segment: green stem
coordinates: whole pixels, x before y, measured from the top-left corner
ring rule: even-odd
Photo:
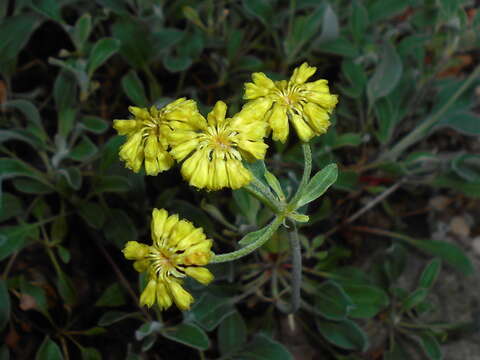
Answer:
[[[301,294],[302,268],[302,259],[300,243],[297,230],[296,223],[292,220],[292,229],[289,233],[289,237],[291,250],[292,254],[292,278],[291,282],[292,286],[291,303],[291,308],[290,313],[294,313],[300,308],[301,298]]]
[[[426,120],[401,140],[389,151],[388,151],[379,157],[379,161],[386,160],[394,160],[406,149],[421,139],[424,135],[440,118],[454,103],[464,92],[480,74],[480,64],[471,74],[463,84],[436,113]]]
[[[296,193],[292,199],[289,204],[291,204],[294,209],[298,201],[302,195],[305,187],[310,179],[311,172],[312,166],[312,156],[311,149],[309,143],[302,143],[302,147],[304,158],[304,169],[301,181],[298,188]]]
[[[283,222],[285,218],[283,215],[278,215],[275,219],[268,227],[267,231],[259,238],[255,242],[251,243],[240,249],[229,253],[218,255],[214,255],[210,262],[211,263],[219,263],[231,261],[238,259],[247,255],[251,253],[260,247],[268,241],[276,231]]]
[[[280,214],[282,211],[282,207],[279,203],[274,197],[270,190],[263,184],[259,180],[254,177],[250,183],[243,188],[250,193],[265,205],[271,209],[275,214]]]

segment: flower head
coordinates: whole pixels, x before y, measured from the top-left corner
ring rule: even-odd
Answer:
[[[305,63],[295,69],[289,80],[273,81],[263,73],[252,73],[252,82],[245,84],[244,99],[255,102],[260,99],[269,100],[271,105],[264,114],[264,118],[269,124],[273,132],[272,139],[285,142],[289,133],[289,121],[291,122],[301,140],[307,142],[314,136],[325,133],[330,125],[329,115],[337,103],[337,95],[330,94],[327,81],[322,79],[312,82],[305,82],[315,73],[316,69]]]
[[[120,158],[125,161],[126,167],[130,168],[133,172],[138,172],[144,162],[147,175],[156,175],[160,172],[167,170],[173,165],[174,160],[168,152],[168,148],[167,135],[170,130],[166,122],[173,119],[188,117],[198,111],[194,101],[181,98],[171,103],[160,109],[153,106],[149,109],[130,106],[129,110],[133,116],[133,119],[123,120],[114,120],[113,126],[119,134],[127,136],[127,141],[121,146],[119,154]]]
[[[257,107],[262,107],[266,111],[270,101],[262,101],[256,104],[256,108],[246,105],[241,111],[231,118],[226,118],[227,107],[224,102],[218,101],[206,119],[200,115],[175,121],[169,123],[172,128],[169,138],[171,149],[170,154],[178,161],[183,161],[181,172],[183,176],[194,187],[216,190],[226,187],[237,189],[249,183],[253,176],[242,164],[243,159],[251,161],[257,159],[263,159],[268,146],[263,142],[268,126],[259,115]]]
[[[154,209],[151,227],[152,245],[141,244],[135,241],[128,241],[123,250],[124,256],[130,260],[135,260],[134,267],[139,272],[148,272],[148,282],[140,298],[140,304],[150,307],[156,302],[161,309],[166,309],[175,303],[180,310],[188,310],[194,298],[182,286],[182,280],[188,275],[203,284],[208,284],[213,280],[213,276],[209,270],[204,267],[210,261],[212,240],[206,238],[202,228],[196,228],[188,221],[179,219],[178,215],[169,216],[166,210]]]

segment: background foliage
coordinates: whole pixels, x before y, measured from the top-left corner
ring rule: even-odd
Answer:
[[[427,299],[444,264],[468,276],[474,267],[458,245],[426,239],[425,218],[420,214],[413,223],[399,214],[418,209],[418,204],[404,198],[422,199],[435,192],[454,191],[465,197],[480,198],[480,158],[474,144],[480,134],[477,93],[478,75],[480,15],[473,1],[453,0],[278,1],[257,0],[219,1],[103,0],[20,0],[0,2],[0,171],[1,199],[0,256],[2,272],[0,283],[0,327],[4,344],[0,349],[0,358],[38,359],[167,358],[173,354],[181,358],[291,359],[296,350],[291,338],[325,359],[407,359],[415,352],[436,360],[442,357],[440,343],[476,330],[478,323],[447,324]],[[183,184],[176,170],[153,178],[128,172],[118,160],[118,146],[124,141],[111,130],[111,119],[127,117],[127,105],[160,106],[181,95],[196,99],[204,110],[221,98],[237,110],[241,103],[242,85],[255,70],[279,80],[304,61],[318,67],[320,76],[327,79],[340,100],[329,132],[314,141],[314,167],[317,171],[333,161],[340,165],[339,180],[325,198],[304,207],[313,221],[301,228],[304,259],[303,306],[300,312],[286,317],[281,310],[289,295],[289,255],[287,235],[281,231],[257,254],[242,261],[212,267],[217,281],[206,288],[188,284],[198,300],[192,310],[182,314],[175,310],[161,313],[138,308],[138,294],[144,284],[118,250],[129,240],[147,240],[151,208],[160,206],[192,220],[216,240],[216,252],[233,250],[241,236],[266,224],[272,214],[244,191],[198,192]],[[296,140],[285,145],[271,144],[268,163],[287,195],[299,180],[302,154]],[[423,253],[424,267],[420,274],[405,271],[406,260]],[[388,221],[369,221],[368,213]]]

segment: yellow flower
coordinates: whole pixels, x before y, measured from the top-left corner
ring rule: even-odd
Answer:
[[[269,100],[271,105],[264,114],[264,118],[269,124],[273,132],[272,136],[273,140],[286,141],[289,133],[289,121],[291,122],[301,140],[306,142],[316,135],[320,135],[326,132],[330,124],[329,115],[337,103],[337,95],[330,94],[327,81],[322,79],[312,82],[305,82],[315,73],[316,69],[305,63],[295,69],[289,80],[273,81],[261,72],[252,74],[253,82],[245,84],[244,99],[255,102],[261,99]]]
[[[259,114],[258,109],[263,109],[263,114],[270,105],[270,101],[259,100],[254,107],[247,105],[238,113],[231,118],[225,118],[227,107],[224,102],[218,101],[206,119],[200,115],[176,121],[169,121],[172,130],[168,137],[172,149],[170,153],[178,161],[183,161],[181,172],[183,176],[193,187],[217,190],[226,187],[237,189],[249,183],[253,176],[242,164],[243,159],[251,161],[264,158],[268,146],[263,142],[268,126],[262,119],[262,114]]]
[[[154,209],[151,225],[151,234],[153,242],[151,246],[133,241],[128,241],[123,250],[124,256],[130,260],[135,260],[134,267],[139,272],[148,271],[148,282],[140,298],[140,304],[150,307],[157,303],[161,309],[165,309],[175,303],[180,310],[188,310],[194,299],[182,286],[182,280],[188,275],[203,284],[208,284],[214,279],[211,272],[202,266],[208,264],[212,255],[211,250],[212,240],[206,238],[202,228],[196,228],[188,221],[179,219],[178,215],[169,216],[166,210]]]
[[[153,106],[149,109],[134,107],[129,107],[129,111],[133,114],[133,119],[123,120],[114,120],[113,126],[119,134],[127,136],[127,141],[120,148],[119,155],[129,169],[135,172],[139,172],[144,162],[146,175],[155,175],[172,167],[174,160],[168,152],[168,146],[167,135],[170,130],[167,123],[170,120],[187,117],[198,111],[194,101],[181,98],[171,103],[160,109]]]

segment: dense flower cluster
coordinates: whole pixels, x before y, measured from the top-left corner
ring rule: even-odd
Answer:
[[[147,284],[140,298],[140,304],[150,307],[156,302],[161,309],[169,308],[174,302],[180,310],[188,310],[194,298],[182,286],[182,280],[188,275],[203,284],[208,284],[213,280],[213,276],[209,270],[203,267],[210,261],[212,240],[206,238],[202,228],[196,228],[188,221],[179,219],[178,215],[169,216],[166,210],[154,209],[151,226],[152,246],[132,241],[127,242],[123,250],[124,256],[130,260],[135,260],[134,267],[138,272],[147,272]]]
[[[253,82],[245,84],[244,98],[247,102],[240,111],[231,117],[227,117],[227,105],[219,100],[206,118],[199,112],[195,101],[182,98],[174,101],[159,109],[153,106],[149,109],[134,107],[128,108],[134,118],[130,119],[115,120],[113,125],[119,134],[128,137],[120,149],[119,156],[132,171],[139,172],[144,164],[146,175],[155,175],[172,167],[175,161],[180,162],[182,176],[193,186],[200,189],[217,190],[224,188],[238,189],[248,184],[253,176],[244,165],[244,161],[264,160],[268,147],[263,140],[271,131],[273,140],[286,141],[291,123],[302,141],[309,141],[313,136],[325,133],[330,125],[329,116],[337,102],[337,96],[330,94],[326,79],[307,82],[317,69],[304,64],[294,70],[289,80],[273,81],[262,73],[253,73],[252,78]],[[181,310],[189,309],[194,298],[182,287],[182,280],[188,275],[203,284],[211,283],[213,276],[204,266],[210,262],[212,241],[208,239],[201,228],[196,228],[188,221],[179,219],[177,215],[169,216],[166,210],[154,209],[151,227],[152,246],[129,240],[122,251],[128,260],[134,260],[134,268],[140,272],[147,272],[147,284],[140,298],[140,304],[152,307],[156,302],[161,309],[169,308],[174,302]]]
[[[295,69],[289,80],[273,81],[261,72],[252,74],[253,82],[245,84],[245,90],[244,99],[254,102],[262,99],[270,101],[271,106],[264,114],[264,118],[270,126],[273,132],[272,139],[285,142],[289,133],[289,122],[291,122],[301,140],[306,142],[316,135],[324,134],[330,125],[329,116],[337,102],[337,95],[331,95],[326,80],[322,79],[312,82],[306,82],[317,70],[306,63]]]
[[[309,141],[312,137],[325,133],[330,125],[329,116],[337,102],[337,96],[330,93],[326,80],[307,82],[317,69],[305,63],[294,70],[289,80],[273,81],[262,73],[253,73],[252,78],[253,82],[246,83],[244,97],[248,101],[239,112],[230,118],[227,117],[227,105],[219,100],[206,118],[200,114],[194,101],[181,98],[160,109],[153,107],[147,109],[129,107],[134,119],[122,120],[114,120],[114,127],[120,135],[127,135],[127,140],[120,149],[119,156],[132,171],[138,172],[144,163],[146,175],[155,175],[172,167],[175,160],[182,163],[181,172],[184,178],[193,186],[201,189],[218,190],[226,187],[237,189],[249,183],[253,175],[241,164],[245,161],[264,160],[267,147],[263,140],[271,130],[273,140],[285,142],[289,133],[289,123],[291,123],[302,141]]]

